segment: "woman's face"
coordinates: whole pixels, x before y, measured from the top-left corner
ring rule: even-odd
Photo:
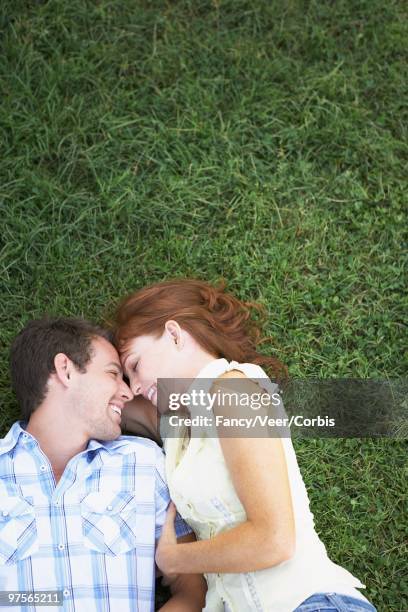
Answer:
[[[134,338],[126,344],[120,354],[121,361],[124,372],[129,377],[129,384],[135,396],[140,394],[157,406],[157,380],[161,378],[181,378],[186,375],[183,355],[177,343],[177,338],[166,328],[161,337],[157,338],[152,335],[143,335]]]

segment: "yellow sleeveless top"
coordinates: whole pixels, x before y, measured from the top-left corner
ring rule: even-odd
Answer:
[[[210,573],[205,575],[208,585],[205,612],[291,612],[306,599],[315,593],[324,592],[336,592],[367,600],[355,589],[366,587],[348,571],[330,560],[323,544],[316,532],[307,494],[290,437],[286,437],[282,439],[287,464],[296,528],[296,553],[287,561],[266,569],[247,573]],[[225,461],[218,437],[203,431],[198,437],[189,436],[186,427],[180,429],[180,437],[167,437],[164,442],[166,457],[166,473],[170,494],[184,520],[192,527],[198,539],[208,539],[246,520],[245,510],[236,493]],[[263,390],[271,394],[277,393],[278,385],[272,383],[262,368],[253,364],[241,364],[221,358],[214,360],[200,371],[194,382],[194,388],[205,388],[208,393],[213,381],[227,371],[239,370],[262,386]]]

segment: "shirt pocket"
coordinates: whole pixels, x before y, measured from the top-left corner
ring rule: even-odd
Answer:
[[[95,551],[113,556],[130,551],[137,546],[136,526],[137,516],[137,501],[132,493],[120,491],[122,492],[91,492],[84,497],[81,502],[81,508],[82,528],[85,546]]]
[[[0,498],[0,565],[10,565],[33,554],[38,548],[38,538],[36,524],[35,509],[27,500],[19,496],[6,496]]]

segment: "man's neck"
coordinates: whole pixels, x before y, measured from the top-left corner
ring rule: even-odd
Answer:
[[[49,410],[39,407],[31,416],[27,426],[26,431],[32,435],[37,440],[42,451],[47,457],[51,464],[56,481],[58,482],[68,463],[74,456],[86,449],[89,439],[83,434],[77,431],[75,427],[71,427],[66,423],[59,423],[58,413],[53,419],[48,417]]]

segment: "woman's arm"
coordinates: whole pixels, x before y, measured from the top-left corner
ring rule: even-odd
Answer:
[[[187,544],[176,544],[172,534],[172,522],[175,510],[171,510],[156,551],[156,561],[160,568],[169,573],[214,573],[246,572],[263,569],[286,561],[293,555],[295,546],[295,527],[288,475],[283,445],[279,438],[234,438],[220,437],[220,443],[238,496],[245,509],[247,517],[246,521],[208,540],[203,540]],[[227,377],[247,378],[241,372],[229,372]],[[233,416],[228,407],[224,415]],[[268,414],[262,408],[256,414]]]
[[[149,401],[142,396],[136,396],[130,401],[126,403],[122,412],[122,424],[121,422],[122,431],[135,435],[150,438],[162,446],[162,441],[159,434],[158,419],[158,412],[155,406]]]

